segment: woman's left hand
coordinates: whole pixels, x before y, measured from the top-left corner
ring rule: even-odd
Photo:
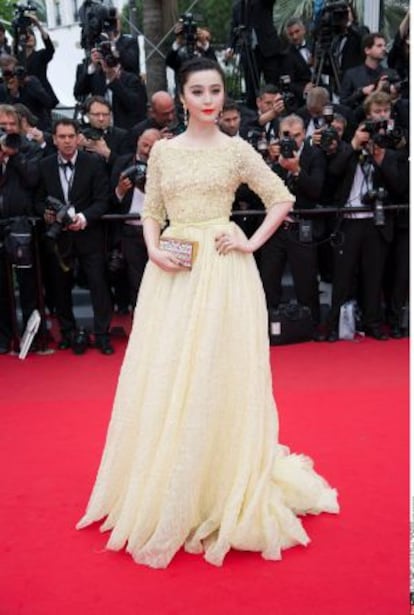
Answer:
[[[228,254],[231,251],[236,250],[245,253],[250,253],[253,251],[248,239],[242,237],[238,237],[229,233],[222,233],[215,238],[215,246],[218,253],[222,255]]]

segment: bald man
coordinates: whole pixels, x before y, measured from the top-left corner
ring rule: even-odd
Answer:
[[[176,122],[176,110],[174,101],[170,94],[166,91],[161,90],[154,93],[151,98],[149,110],[147,118],[138,123],[131,129],[129,139],[129,149],[134,151],[136,146],[137,140],[145,129],[154,128],[160,131],[163,137],[169,138],[173,136],[170,127]]]

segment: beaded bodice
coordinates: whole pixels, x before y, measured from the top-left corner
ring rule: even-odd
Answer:
[[[218,218],[229,217],[236,190],[241,183],[247,183],[261,198],[267,208],[281,202],[294,199],[278,176],[271,171],[262,158],[250,145],[238,137],[234,137],[221,147],[203,148],[198,149],[174,145],[173,141],[163,140],[156,142],[152,149],[149,161],[143,214],[143,218],[150,217],[155,219],[163,225],[167,218],[173,223],[187,223],[202,222]]]

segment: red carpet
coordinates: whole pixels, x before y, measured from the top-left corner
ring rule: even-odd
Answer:
[[[265,562],[258,554],[231,552],[219,570],[199,557],[180,552],[167,571],[154,571],[135,564],[127,554],[103,551],[106,538],[96,526],[76,533],[74,526],[84,510],[96,472],[125,343],[118,340],[114,357],[103,357],[94,349],[79,358],[66,351],[49,356],[30,355],[24,362],[12,356],[0,357],[0,417],[1,511],[2,542],[1,546],[0,615],[98,615],[117,614],[194,615],[270,614],[293,615],[402,615],[409,612],[408,515],[408,340],[381,342],[370,340],[332,344],[306,344],[276,348],[271,350],[276,396],[280,413],[282,442],[313,457],[317,468],[339,491],[342,510],[340,516],[305,517],[304,524],[313,542],[306,548],[299,547],[285,551],[281,562]]]

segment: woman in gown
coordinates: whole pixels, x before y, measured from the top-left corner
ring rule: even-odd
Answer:
[[[78,529],[105,518],[101,531],[111,530],[107,548],[114,550],[126,548],[136,562],[159,568],[166,567],[182,545],[190,553],[202,553],[211,564],[220,565],[230,548],[258,551],[267,559],[280,560],[282,549],[298,544],[306,545],[310,540],[297,516],[305,513],[338,512],[337,493],[314,471],[310,458],[290,453],[288,448],[278,444],[278,418],[272,391],[265,299],[253,254],[284,220],[295,199],[249,144],[237,137],[232,138],[219,131],[216,121],[224,100],[224,80],[218,65],[207,59],[195,59],[186,63],[181,73],[181,97],[189,117],[186,131],[173,139],[159,141],[153,146],[148,166],[143,221],[149,259],[139,293],[131,334],[122,366],[102,460],[85,515],[78,523]],[[244,181],[261,196],[268,210],[263,222],[249,241],[237,225],[229,221],[235,189]],[[159,248],[160,235],[199,243],[193,270],[185,270],[174,257]]]

